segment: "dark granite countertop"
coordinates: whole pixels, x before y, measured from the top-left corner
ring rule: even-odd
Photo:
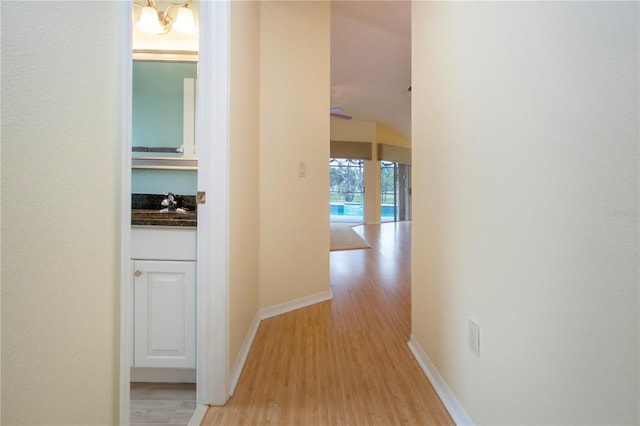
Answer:
[[[173,212],[160,212],[156,210],[138,210],[132,210],[131,224],[139,226],[165,226],[188,227],[197,227],[197,214],[194,212],[179,213]]]
[[[186,227],[197,227],[197,209],[195,201],[195,196],[183,195],[176,195],[177,207],[185,212],[160,212],[163,208],[161,205],[162,200],[167,197],[162,194],[132,194],[132,202],[131,225],[140,226],[163,226]]]

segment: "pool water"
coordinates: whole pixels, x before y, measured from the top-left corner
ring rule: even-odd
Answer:
[[[338,204],[330,203],[330,215],[343,216],[358,216],[362,217],[363,213],[363,208],[362,204]],[[388,204],[382,204],[381,207],[381,217],[395,217],[395,206]]]

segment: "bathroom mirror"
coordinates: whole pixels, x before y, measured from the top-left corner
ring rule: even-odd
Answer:
[[[174,51],[134,51],[133,61],[132,108],[132,168],[180,169],[197,169],[197,161],[195,141],[195,121],[197,62],[197,52]]]

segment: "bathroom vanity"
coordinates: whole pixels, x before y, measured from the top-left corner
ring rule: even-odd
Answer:
[[[132,260],[134,275],[134,346],[133,367],[182,368],[195,368],[196,277],[196,229],[182,226],[132,226]]]

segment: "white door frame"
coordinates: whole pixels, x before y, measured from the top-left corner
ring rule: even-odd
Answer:
[[[228,175],[229,139],[229,35],[230,1],[200,1],[200,21],[197,104],[196,147],[198,154],[198,189],[206,192],[206,204],[198,205],[197,254],[198,258],[197,275],[197,404],[224,405],[229,397],[228,338],[228,269],[229,179]]]
[[[229,129],[229,36],[230,0],[218,1],[201,0],[200,5],[200,37],[198,73],[196,146],[198,152],[198,189],[207,193],[207,203],[198,207],[197,252],[197,358],[197,405],[222,405],[229,399],[228,324],[228,210],[229,188],[228,165]],[[133,283],[133,272],[131,268],[131,199],[132,41],[133,25],[131,17],[133,1],[121,1],[118,16],[120,30],[121,63],[119,64],[121,101],[121,175],[120,318],[119,425],[129,425],[131,348],[133,344],[132,328],[133,324],[131,290]]]
[[[130,367],[132,363],[133,331],[133,303],[131,290],[133,285],[133,272],[131,266],[131,165],[132,135],[132,42],[133,26],[131,15],[133,6],[131,0],[121,2],[118,13],[120,54],[119,70],[120,74],[120,95],[121,157],[120,222],[120,331],[119,396],[119,425],[129,425],[130,415]]]

